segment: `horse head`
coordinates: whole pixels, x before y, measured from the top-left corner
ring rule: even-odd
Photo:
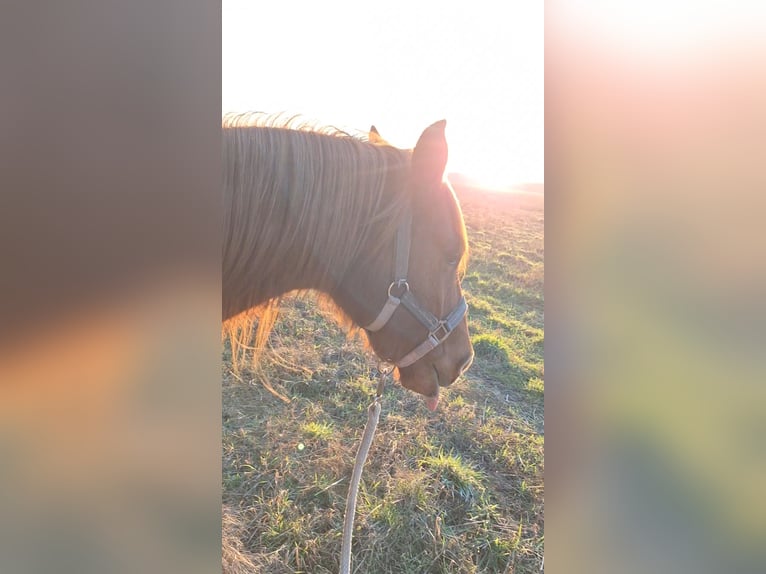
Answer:
[[[470,366],[474,355],[467,327],[466,306],[460,282],[467,255],[466,233],[461,211],[453,191],[444,178],[448,152],[445,134],[446,121],[442,120],[430,126],[423,132],[411,153],[407,171],[396,183],[406,188],[407,206],[393,236],[361,248],[358,262],[349,269],[334,297],[351,316],[354,322],[364,327],[372,348],[381,359],[395,365],[398,378],[403,386],[424,396],[429,409],[436,410],[440,388],[450,385]],[[373,126],[370,131],[369,142],[382,146],[389,146]]]

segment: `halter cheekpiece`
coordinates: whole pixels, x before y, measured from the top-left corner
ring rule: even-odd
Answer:
[[[411,238],[412,215],[409,211],[397,229],[395,244],[395,266],[394,279],[388,288],[388,299],[374,321],[364,327],[367,331],[375,332],[383,329],[401,303],[428,331],[427,338],[402,358],[394,363],[398,367],[406,367],[416,362],[444,341],[462,320],[467,311],[467,303],[463,295],[454,309],[443,319],[439,319],[423,307],[411,292],[407,279]]]

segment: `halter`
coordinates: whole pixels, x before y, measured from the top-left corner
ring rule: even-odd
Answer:
[[[397,229],[395,244],[395,268],[394,281],[388,286],[388,299],[374,321],[364,327],[367,331],[376,332],[383,328],[388,322],[400,304],[404,306],[428,331],[428,336],[424,341],[394,364],[398,367],[406,367],[416,362],[444,341],[462,320],[467,311],[467,305],[465,297],[461,297],[455,308],[445,318],[440,320],[422,306],[410,290],[407,277],[411,239],[412,215],[409,211]]]

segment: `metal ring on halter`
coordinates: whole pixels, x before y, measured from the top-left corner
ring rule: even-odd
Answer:
[[[388,290],[388,296],[392,298],[392,289],[395,287],[403,288],[403,291],[396,297],[398,298],[402,296],[402,295],[410,290],[410,288],[407,281],[403,279],[395,281],[390,284]]]

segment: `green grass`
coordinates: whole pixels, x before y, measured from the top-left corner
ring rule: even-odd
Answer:
[[[476,354],[474,365],[465,377],[443,391],[438,412],[429,413],[418,396],[395,385],[386,386],[380,423],[362,478],[354,533],[353,564],[355,571],[373,573],[501,572],[539,573],[544,544],[544,422],[543,204],[541,195],[496,194],[458,187],[469,235],[471,256],[464,284],[469,307],[469,325]],[[348,480],[375,385],[375,365],[358,340],[351,340],[308,299],[288,299],[257,370],[233,375],[224,349],[223,390],[223,499],[226,518],[224,532],[230,571],[282,573],[337,573]]]
[[[333,428],[332,424],[313,422],[302,424],[301,428],[309,437],[317,439],[328,439],[332,437],[333,433]]]
[[[439,481],[446,489],[449,495],[458,496],[465,501],[475,500],[484,490],[482,474],[471,466],[466,464],[459,455],[445,453],[441,450],[435,455],[425,457],[419,460],[419,464],[427,468],[438,477]]]

